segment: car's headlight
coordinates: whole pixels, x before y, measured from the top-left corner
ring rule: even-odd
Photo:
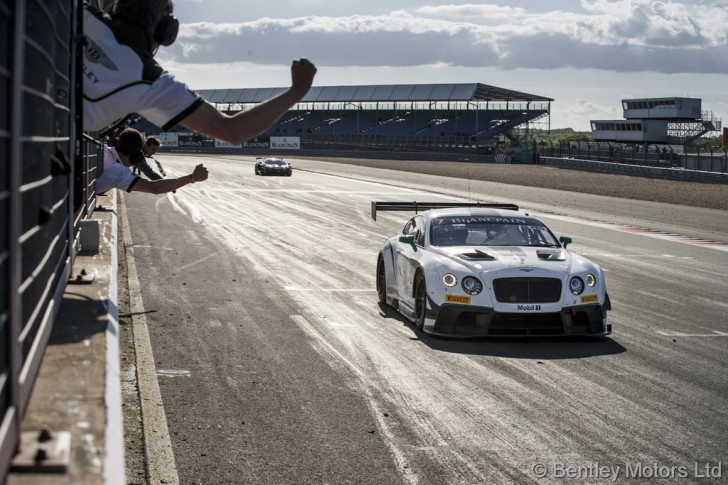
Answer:
[[[477,295],[482,291],[483,287],[482,282],[476,278],[472,276],[468,276],[463,278],[461,286],[463,290],[467,293],[471,295]]]
[[[586,282],[587,286],[592,287],[594,287],[596,284],[596,277],[592,274],[587,274],[586,278]]]
[[[458,280],[456,276],[450,273],[443,275],[442,282],[448,287],[453,287],[457,285]]]
[[[569,285],[570,290],[573,295],[580,295],[584,291],[585,285],[583,280],[579,277],[576,276],[571,278]]]

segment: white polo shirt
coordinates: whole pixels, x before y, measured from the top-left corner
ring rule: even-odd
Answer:
[[[104,144],[103,153],[103,158],[104,168],[102,173],[96,180],[96,190],[98,194],[103,193],[113,188],[115,188],[131,192],[133,187],[140,178],[121,162],[120,157],[115,149]]]
[[[84,9],[84,31],[85,43],[83,61],[83,122],[85,130],[96,131],[103,129],[132,113],[137,113],[166,131],[174,127],[202,104],[204,100],[156,63],[151,52],[151,40],[140,26],[110,17],[93,6],[87,5]]]

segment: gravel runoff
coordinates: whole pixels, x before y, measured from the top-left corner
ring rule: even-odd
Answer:
[[[378,159],[340,158],[315,157],[315,160],[403,171],[411,171],[424,174],[471,179],[526,186],[530,186],[624,198],[722,210],[728,210],[728,184],[715,184],[686,181],[679,181],[566,169],[549,165],[476,163],[470,162]],[[305,159],[314,157],[295,157]]]

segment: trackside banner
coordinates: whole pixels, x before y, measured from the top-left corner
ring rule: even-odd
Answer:
[[[201,148],[210,148],[215,147],[214,140],[208,138],[197,134],[178,134],[178,147]]]
[[[160,133],[155,135],[161,142],[162,146],[173,147],[178,147],[178,133]]]
[[[300,137],[270,137],[270,149],[283,149],[300,150]]]
[[[241,148],[243,144],[234,144],[221,140],[215,139],[215,147],[218,148]]]

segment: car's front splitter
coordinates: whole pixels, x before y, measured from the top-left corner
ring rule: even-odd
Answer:
[[[437,335],[460,337],[493,336],[518,337],[547,336],[574,336],[578,335],[603,336],[611,334],[611,326],[607,322],[607,311],[599,305],[593,305],[563,308],[560,312],[548,313],[525,312],[521,313],[505,313],[497,312],[492,308],[445,304],[425,322],[425,331]]]
[[[261,175],[269,175],[284,176],[288,176],[292,174],[292,172],[288,171],[274,171],[262,170],[260,171]]]

